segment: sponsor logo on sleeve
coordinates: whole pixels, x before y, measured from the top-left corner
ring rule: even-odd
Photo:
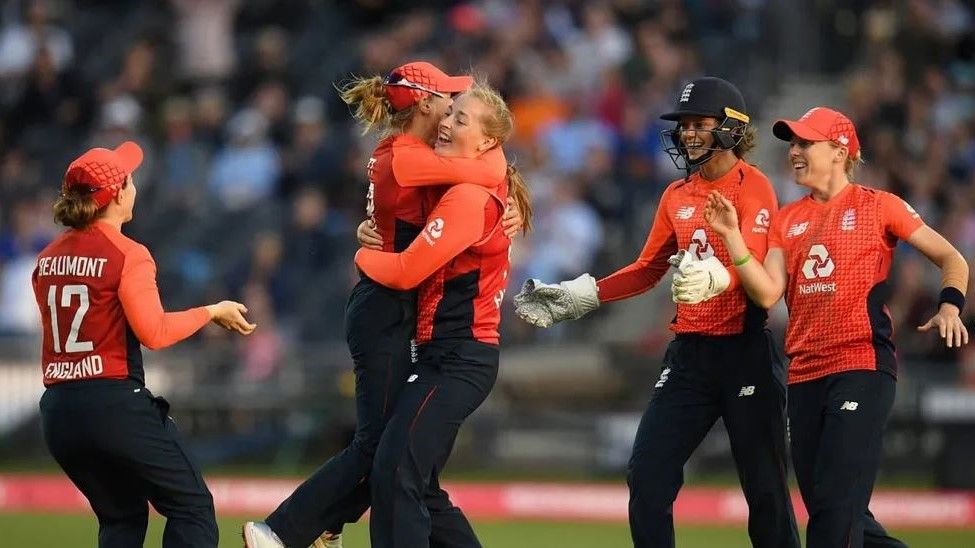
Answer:
[[[770,225],[770,213],[767,208],[762,208],[755,217],[755,225],[752,229],[752,232],[757,233],[767,233]]]
[[[424,230],[422,234],[429,245],[433,246],[436,242],[443,234],[445,224],[443,219],[438,217],[430,222]]]

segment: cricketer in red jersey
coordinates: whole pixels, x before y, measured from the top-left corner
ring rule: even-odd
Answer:
[[[800,490],[810,516],[807,531],[807,548],[871,546],[901,548],[906,545],[887,534],[868,509],[881,452],[883,431],[895,397],[896,355],[892,339],[892,323],[886,305],[890,290],[886,282],[897,240],[905,240],[942,269],[943,277],[938,314],[918,329],[925,331],[937,328],[949,347],[968,343],[968,332],[959,317],[967,288],[968,264],[955,248],[922,220],[907,203],[892,194],[852,183],[853,170],[861,159],[860,145],[853,122],[839,111],[817,106],[798,120],[779,120],[772,129],[777,138],[790,141],[789,155],[797,183],[810,189],[810,195],[783,208],[773,222],[765,265],[752,258],[739,231],[736,207],[718,192],[712,193],[704,216],[725,242],[744,287],[755,302],[769,308],[785,294],[790,316],[785,347],[792,360],[789,373],[789,409],[792,455]]]
[[[142,161],[142,149],[128,141],[114,150],[95,148],[71,163],[64,177],[61,195],[54,207],[56,220],[70,228],[41,252],[31,279],[43,326],[42,371],[46,389],[40,403],[45,441],[53,457],[90,503],[99,521],[98,546],[103,547],[142,546],[148,519],[148,502],[167,519],[162,546],[217,546],[217,530],[212,499],[199,470],[184,449],[165,399],[154,397],[144,385],[141,344],[153,349],[163,348],[191,336],[210,320],[246,336],[257,327],[243,319],[244,305],[230,301],[173,313],[163,312],[155,279],[155,263],[146,248],[121,234],[121,226],[132,218],[136,192],[132,174]]]
[[[698,169],[685,178],[672,183],[661,197],[647,241],[637,261],[597,281],[587,274],[555,285],[529,279],[515,299],[518,315],[535,326],[546,327],[564,319],[576,319],[603,303],[637,296],[656,285],[674,262],[679,268],[671,283],[678,312],[670,327],[677,335],[668,346],[659,378],[652,384],[650,400],[638,428],[628,468],[629,518],[634,547],[643,548],[672,548],[675,542],[672,507],[682,483],[684,464],[720,416],[726,426],[744,494],[749,506],[749,535],[754,547],[800,547],[787,481],[784,368],[765,328],[766,312],[750,301],[728,265],[729,252],[703,218],[709,193],[715,189],[728,192],[743,213],[740,227],[751,253],[761,257],[766,254],[769,223],[778,206],[768,178],[742,159],[753,146],[754,136],[741,92],[726,80],[708,77],[689,82],[678,97],[676,109],[662,117],[677,124],[661,137],[676,166]]]
[[[414,364],[411,340],[415,337],[417,290],[386,287],[364,273],[353,289],[346,310],[346,332],[356,379],[356,433],[351,443],[312,474],[262,522],[247,522],[244,527],[245,543],[252,548],[317,545],[340,546],[343,524],[357,521],[371,505],[370,476],[377,445]],[[424,186],[465,183],[493,188],[504,183],[507,167],[503,152],[496,148],[474,157],[446,157],[435,153],[431,147],[440,121],[452,103],[451,95],[467,89],[473,81],[469,76],[449,76],[428,62],[411,62],[394,69],[387,77],[359,78],[343,89],[343,100],[359,108],[355,115],[367,129],[378,126],[391,133],[380,141],[366,165],[368,188],[366,203],[367,220],[359,227],[374,226],[380,251],[401,252],[419,235],[436,200],[427,201]],[[455,536],[473,536],[472,528],[462,513],[456,510],[434,479],[429,485],[425,503],[432,522],[431,543],[445,543]],[[520,225],[520,221],[508,215],[508,220]]]
[[[397,290],[418,287],[417,324],[418,358],[377,449],[371,477],[373,510],[370,519],[370,538],[374,547],[429,546],[435,524],[423,496],[438,480],[462,422],[486,399],[496,379],[499,362],[498,324],[507,275],[510,241],[501,224],[508,192],[524,184],[510,169],[508,182],[493,190],[466,184],[430,191],[426,201],[433,205],[421,234],[400,254],[360,248],[355,263],[369,278]],[[501,145],[513,128],[509,110],[496,92],[480,85],[456,98],[448,116],[442,121],[435,150],[444,156],[475,157]],[[472,529],[464,534],[456,530],[449,545],[474,548],[481,546]],[[459,507],[450,511],[463,516]]]

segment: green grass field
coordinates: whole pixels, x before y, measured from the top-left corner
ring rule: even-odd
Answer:
[[[595,546],[606,548],[631,546],[627,527],[623,524],[609,524],[593,523],[500,521],[496,522],[477,522],[475,527],[484,546],[491,548],[590,548]],[[0,545],[6,548],[40,548],[70,546],[94,546],[98,527],[93,517],[82,515],[36,514],[0,514]],[[685,527],[678,530],[677,545],[682,548],[746,548],[750,546],[744,528]],[[935,531],[912,530],[894,532],[912,548],[969,548],[975,545],[975,530],[957,530]],[[241,519],[224,518],[220,520],[221,547],[238,547],[242,545],[240,534]],[[368,548],[368,527],[364,524],[347,527],[344,545],[349,548]],[[161,545],[163,519],[152,517],[145,546],[156,547]]]

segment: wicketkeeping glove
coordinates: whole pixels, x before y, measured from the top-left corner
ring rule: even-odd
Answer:
[[[730,284],[730,274],[717,258],[713,256],[703,260],[693,260],[692,255],[683,251],[671,258],[671,265],[676,258],[678,270],[673,274],[672,283],[672,298],[675,303],[684,304],[696,304],[710,299],[726,290]]]
[[[595,279],[586,272],[575,279],[554,284],[546,284],[536,279],[530,279],[525,282],[520,293],[515,296],[516,313],[525,321],[537,327],[545,328],[567,319],[578,319],[599,306],[598,290]]]

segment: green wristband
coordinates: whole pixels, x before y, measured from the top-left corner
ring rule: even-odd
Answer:
[[[752,257],[753,256],[749,253],[743,257],[739,259],[733,261],[733,265],[736,267],[739,267],[744,265],[750,261]]]

